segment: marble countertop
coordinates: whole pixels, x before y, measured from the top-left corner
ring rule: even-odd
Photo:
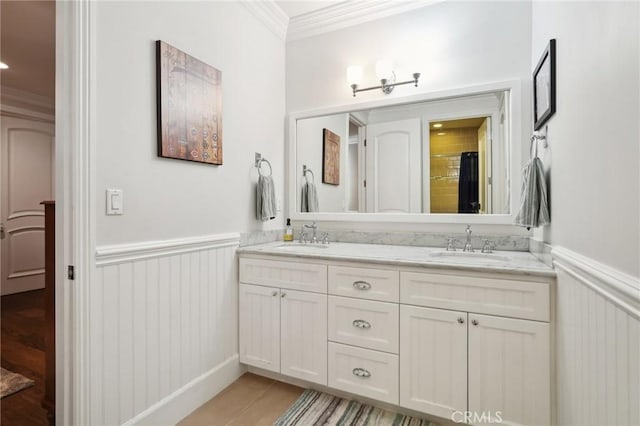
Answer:
[[[262,244],[245,246],[238,249],[239,254],[248,254],[320,259],[336,261],[351,261],[403,266],[411,266],[484,272],[495,272],[550,277],[555,277],[555,270],[536,259],[530,252],[504,251],[495,251],[490,254],[484,254],[477,250],[473,253],[465,253],[460,250],[453,252],[447,252],[444,248],[352,243],[333,242],[328,245],[314,244],[307,244],[303,245],[296,242],[287,242],[278,241]]]

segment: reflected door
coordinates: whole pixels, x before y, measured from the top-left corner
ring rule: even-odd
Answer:
[[[0,173],[1,179],[0,214],[3,230],[0,248],[1,266],[0,270],[2,295],[44,288],[44,206],[39,204],[44,200],[51,200],[53,196],[53,172],[54,124],[2,116],[1,135],[1,154]]]
[[[400,213],[420,213],[422,201],[421,196],[421,141],[420,118],[367,125],[366,172],[366,190],[367,212]]]

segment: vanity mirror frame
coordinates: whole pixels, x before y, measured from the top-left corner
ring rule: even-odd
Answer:
[[[388,98],[372,101],[355,103],[290,113],[288,117],[288,142],[287,199],[288,215],[292,220],[303,221],[358,222],[375,223],[415,223],[450,224],[454,223],[512,225],[516,217],[520,198],[523,141],[528,138],[524,132],[525,121],[529,115],[523,97],[525,80],[508,80],[478,85],[423,93],[406,97]],[[352,212],[321,212],[305,213],[298,211],[298,168],[296,163],[297,155],[297,121],[303,119],[380,108],[402,106],[423,102],[441,100],[486,94],[501,91],[510,91],[510,101],[508,107],[510,122],[508,133],[510,146],[509,169],[509,214],[452,214],[430,213],[374,213]]]

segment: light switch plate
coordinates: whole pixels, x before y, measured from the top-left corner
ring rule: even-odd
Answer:
[[[106,194],[106,215],[123,215],[123,190],[119,189],[107,189]]]

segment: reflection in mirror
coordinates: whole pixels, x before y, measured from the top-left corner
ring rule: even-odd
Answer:
[[[298,212],[421,213],[444,214],[509,214],[509,208],[509,100],[509,90],[488,93],[300,119],[296,123],[296,170],[298,194]],[[311,211],[309,207],[309,193],[317,199],[317,207]],[[327,141],[326,134],[332,135],[331,140]]]

